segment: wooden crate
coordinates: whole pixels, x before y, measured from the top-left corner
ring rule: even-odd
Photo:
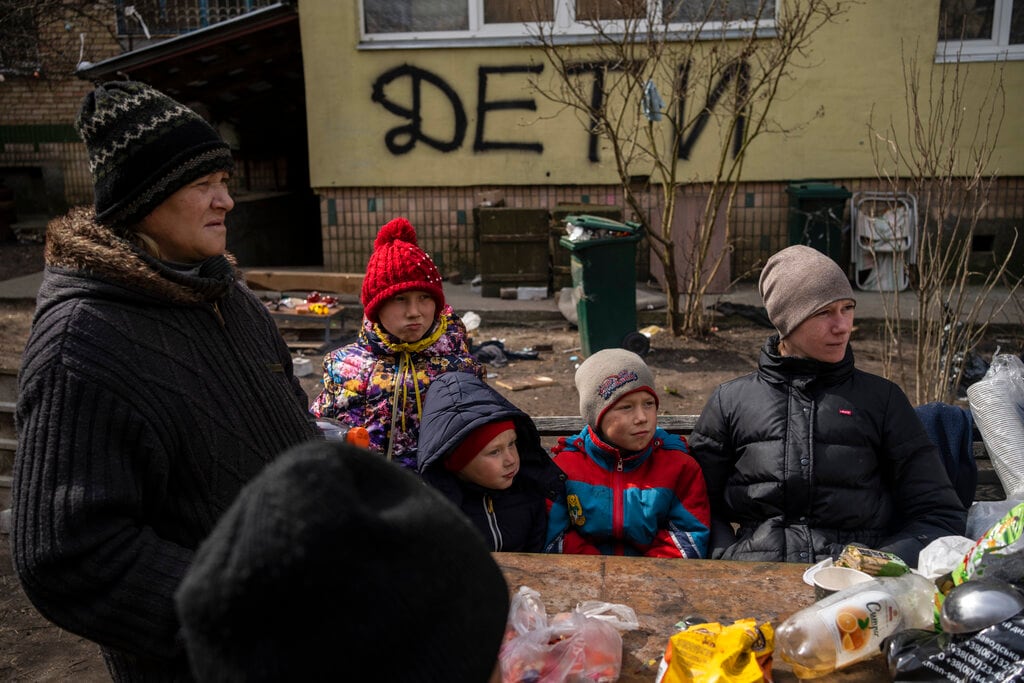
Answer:
[[[478,207],[474,211],[479,247],[479,257],[481,281],[481,295],[485,297],[499,297],[501,288],[525,286],[550,288],[550,270],[548,241],[550,218],[547,209],[496,207]]]

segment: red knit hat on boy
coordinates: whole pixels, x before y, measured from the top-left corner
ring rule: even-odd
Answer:
[[[428,255],[418,247],[415,230],[406,218],[400,217],[392,220],[383,226],[375,239],[374,248],[367,267],[362,286],[361,296],[365,317],[374,322],[379,322],[378,313],[383,304],[390,298],[407,291],[418,290],[427,292],[436,302],[435,319],[439,316],[445,304],[441,277],[436,267]]]
[[[480,452],[488,443],[500,434],[508,430],[515,430],[515,423],[510,419],[489,422],[473,430],[452,452],[444,461],[444,465],[447,470],[457,472],[465,468]]]

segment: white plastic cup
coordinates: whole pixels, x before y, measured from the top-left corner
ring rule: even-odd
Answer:
[[[812,580],[814,584],[815,599],[819,600],[856,584],[872,580],[872,576],[864,572],[846,567],[829,566],[821,568],[813,574]]]
[[[293,372],[296,377],[300,377],[307,376],[313,373],[313,369],[310,360],[304,357],[296,356],[298,357],[293,357]]]

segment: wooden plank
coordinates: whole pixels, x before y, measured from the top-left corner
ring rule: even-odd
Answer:
[[[323,340],[317,341],[285,340],[287,348],[295,350],[319,350],[325,348],[325,343]]]
[[[251,269],[242,269],[247,283],[251,289],[262,289],[272,291],[319,291],[323,293],[359,295],[364,277],[364,273],[341,273],[317,271]]]
[[[500,379],[495,382],[496,385],[513,391],[517,391],[531,388],[535,388],[553,385],[554,381],[552,378],[544,376],[535,376],[535,377],[523,379],[503,380]]]
[[[708,620],[726,624],[746,617],[768,622],[776,627],[790,614],[814,602],[813,588],[801,580],[806,564],[666,559],[631,557],[503,553],[492,554],[505,576],[511,594],[524,585],[538,591],[549,615],[572,610],[580,601],[593,600],[628,605],[636,612],[641,628],[623,634],[623,655],[620,683],[648,683],[654,679],[658,662],[677,623],[690,616],[699,615]],[[833,675],[829,680],[852,681],[888,681],[884,657],[877,656]],[[773,673],[777,682],[797,680],[788,665],[777,655],[773,660]]]

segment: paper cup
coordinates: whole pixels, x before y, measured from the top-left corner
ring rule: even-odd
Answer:
[[[861,571],[845,567],[830,566],[822,568],[813,574],[812,578],[814,585],[815,599],[820,600],[839,591],[859,583],[872,580],[872,576]]]

